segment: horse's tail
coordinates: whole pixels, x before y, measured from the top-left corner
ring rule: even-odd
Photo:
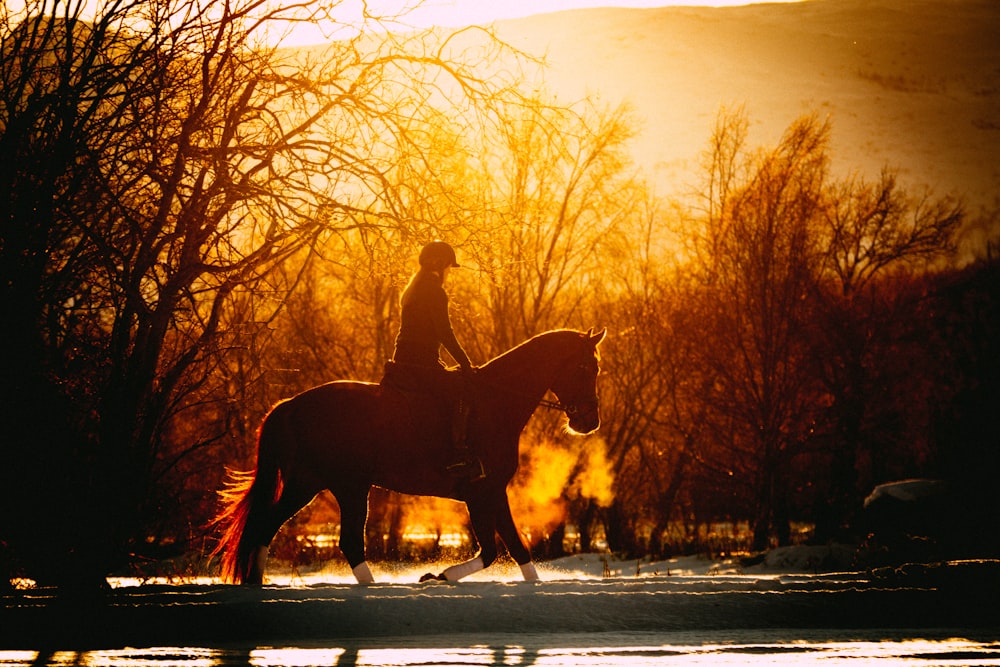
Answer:
[[[221,508],[212,523],[222,531],[219,543],[210,556],[221,555],[221,576],[224,582],[237,583],[246,582],[254,549],[262,545],[254,544],[253,530],[247,531],[251,519],[259,523],[262,516],[277,500],[281,493],[282,481],[276,455],[274,431],[278,426],[273,410],[262,422],[258,432],[258,452],[255,472],[229,470],[229,480],[220,492]]]

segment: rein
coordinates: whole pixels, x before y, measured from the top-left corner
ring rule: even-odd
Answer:
[[[590,397],[566,403],[560,400],[551,400],[544,398],[539,399],[536,405],[547,409],[564,412],[568,417],[573,417],[580,411],[581,406],[597,405],[598,401],[595,393],[593,398]],[[491,386],[513,395],[523,396],[523,393],[514,388],[497,385],[491,382],[485,384],[480,378],[479,383]],[[577,366],[578,369],[586,369],[587,365],[581,362]],[[593,341],[592,331],[588,335],[590,334]],[[599,334],[602,339],[604,334]]]
[[[538,403],[539,407],[543,407],[548,409],[565,412],[568,416],[574,414],[579,409],[575,406],[567,406],[558,401],[554,401],[542,398]]]
[[[574,416],[579,410],[579,404],[565,404],[559,401],[552,401],[544,398],[539,401],[538,406],[553,410],[564,412],[567,416]],[[598,402],[593,399],[587,399],[580,402],[582,404],[595,404]]]

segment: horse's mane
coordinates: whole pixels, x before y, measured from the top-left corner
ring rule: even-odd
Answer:
[[[556,329],[540,333],[493,358],[483,365],[483,369],[503,367],[509,360],[522,356],[529,348],[533,350],[540,345],[554,344],[565,339],[583,339],[587,334],[581,331],[570,329]]]

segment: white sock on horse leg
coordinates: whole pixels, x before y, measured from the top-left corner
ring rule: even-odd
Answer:
[[[367,563],[363,561],[363,562],[353,568],[352,571],[358,583],[367,584],[375,581],[372,573]]]
[[[529,561],[529,562],[519,566],[525,581],[537,581],[539,578],[534,563]]]
[[[251,556],[252,560],[252,571],[258,573],[262,578],[265,571],[269,553],[269,547],[265,546],[261,546],[256,548],[255,548]]]
[[[456,581],[469,575],[484,569],[484,563],[481,557],[477,557],[472,560],[449,567],[441,574],[449,581]]]

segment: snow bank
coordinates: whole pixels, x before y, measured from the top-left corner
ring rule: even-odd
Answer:
[[[0,614],[0,648],[151,646],[217,646],[225,642],[265,645],[370,638],[503,634],[713,631],[778,628],[1000,628],[1000,611],[992,600],[1000,582],[998,563],[981,561],[870,572],[751,574],[694,572],[713,565],[696,560],[672,561],[661,570],[635,576],[630,570],[637,563],[606,563],[612,574],[605,579],[605,562],[589,558],[573,559],[542,568],[543,582],[493,581],[415,583],[416,579],[371,585],[329,583],[289,586],[238,587],[218,585],[155,585],[117,588],[95,599],[67,601],[46,590],[17,591],[6,596]]]
[[[837,572],[851,571],[855,547],[841,545],[825,546],[800,546],[780,548],[768,552],[754,565],[745,565],[736,559],[713,560],[705,556],[689,556],[657,561],[645,559],[620,560],[609,554],[579,554],[536,564],[540,579],[547,582],[590,581],[613,579],[652,579],[664,577],[710,577]],[[313,567],[293,570],[276,567],[272,560],[266,579],[269,584],[285,586],[307,586],[323,584],[352,584],[356,581],[345,562],[333,561]],[[426,564],[398,563],[379,563],[370,565],[377,582],[403,584],[416,583],[425,572],[440,572],[455,562],[449,561]],[[490,582],[517,583],[523,579],[519,569],[512,561],[501,561],[466,578],[463,582]],[[150,579],[145,583],[219,583],[209,578],[196,580]],[[137,579],[119,578],[112,584],[130,586],[144,583]]]

